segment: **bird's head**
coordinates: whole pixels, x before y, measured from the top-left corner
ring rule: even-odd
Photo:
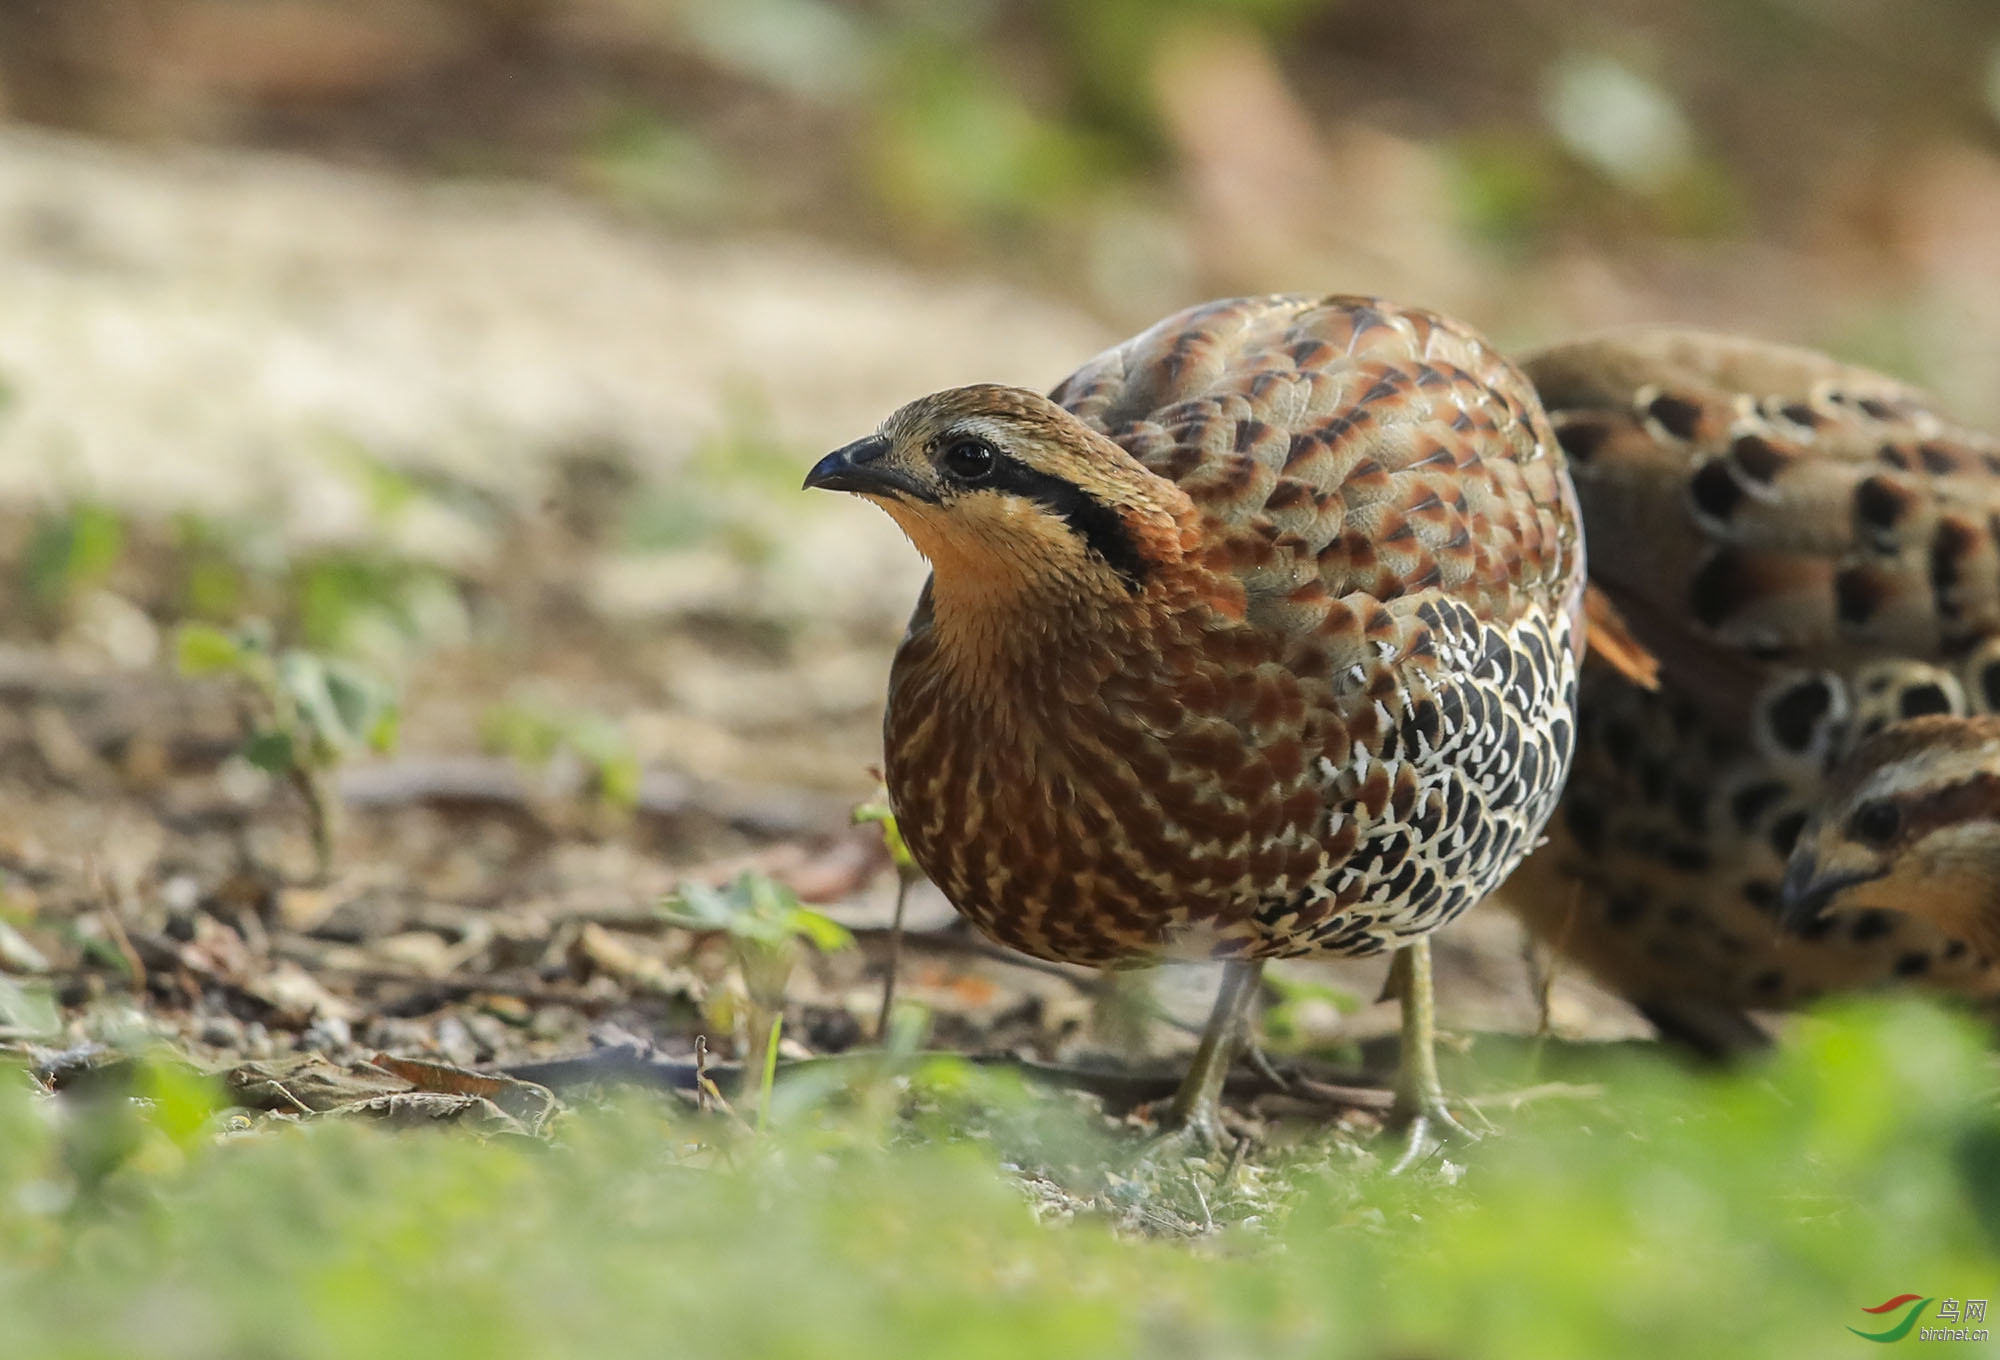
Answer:
[[[1865,743],[1834,773],[1815,815],[1798,837],[1782,884],[1781,909],[1784,924],[1798,930],[1829,912],[1881,909],[1915,914],[1991,957],[2000,957],[2000,718],[1933,716],[1898,723]]]
[[[993,606],[1051,593],[1070,600],[1136,595],[1155,572],[1176,562],[1187,549],[1194,510],[1186,494],[1048,398],[1016,388],[982,385],[945,390],[913,401],[892,414],[875,433],[827,455],[811,469],[804,486],[857,493],[883,507],[933,565],[937,598]]]

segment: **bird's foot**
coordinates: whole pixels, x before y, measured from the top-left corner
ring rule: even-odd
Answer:
[[[1450,1112],[1441,1091],[1400,1094],[1389,1116],[1388,1127],[1404,1131],[1405,1145],[1402,1154],[1390,1168],[1389,1175],[1398,1176],[1425,1163],[1451,1145],[1477,1141],[1480,1135],[1471,1131]]]
[[[1159,1131],[1145,1138],[1135,1161],[1158,1168],[1175,1166],[1191,1160],[1213,1161],[1218,1155],[1233,1147],[1236,1140],[1224,1128],[1218,1103],[1211,1101],[1198,1104],[1183,1115],[1169,1114],[1162,1118]]]
[[[1221,1121],[1219,1108],[1190,1112],[1187,1117],[1146,1138],[1122,1166],[1113,1189],[1114,1197],[1145,1208],[1150,1216],[1164,1222],[1178,1221],[1186,1229],[1214,1230],[1216,1209],[1223,1201],[1211,1201],[1218,1193],[1227,1200],[1251,1139],[1230,1134]]]

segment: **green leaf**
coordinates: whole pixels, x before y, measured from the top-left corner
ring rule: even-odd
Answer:
[[[391,465],[356,438],[341,432],[333,432],[328,437],[323,451],[327,462],[350,480],[366,497],[372,517],[381,524],[393,524],[414,504],[422,498],[423,492],[417,481],[407,473]]]
[[[724,895],[709,885],[695,881],[689,881],[679,886],[661,905],[660,913],[662,921],[695,930],[726,930],[730,927],[736,913]]]
[[[597,764],[598,793],[603,802],[615,808],[629,810],[636,807],[639,799],[642,777],[642,768],[635,756],[623,755]]]
[[[505,702],[488,707],[479,721],[480,744],[486,751],[505,755],[523,764],[538,767],[544,765],[553,757],[561,742],[560,730],[547,714],[530,705],[516,702]]]
[[[885,844],[900,875],[909,876],[920,872],[902,835],[895,815],[885,797],[858,805],[853,810],[853,819],[856,824],[873,822],[880,825]]]
[[[264,728],[252,732],[243,745],[242,754],[251,764],[274,775],[288,775],[297,765],[294,742],[291,733],[278,729]]]
[[[239,671],[243,661],[243,647],[239,638],[217,627],[197,623],[181,625],[176,634],[176,651],[177,665],[181,674],[193,678]]]
[[[339,734],[334,743],[341,748],[364,746],[383,751],[394,743],[397,721],[393,699],[388,686],[374,676],[347,662],[331,660],[323,663],[324,682],[339,723]]]
[[[330,684],[326,664],[311,652],[287,651],[278,658],[277,673],[280,686],[296,708],[302,730],[297,735],[309,746],[323,744],[336,752],[352,744],[353,736],[347,729]]]
[[[599,797],[610,806],[629,809],[637,805],[642,771],[621,726],[599,713],[567,714],[564,733],[568,742],[597,775]]]
[[[199,1074],[165,1053],[142,1067],[138,1089],[153,1102],[149,1121],[182,1150],[190,1149],[203,1138],[211,1118],[227,1104],[220,1084],[212,1078]]]
[[[399,743],[401,712],[399,705],[390,704],[382,708],[367,727],[366,742],[369,749],[379,754],[393,752]]]
[[[45,606],[58,605],[108,578],[124,550],[125,532],[122,518],[109,508],[86,503],[74,505],[59,513],[46,513],[39,517],[21,559],[22,577],[30,595]]]
[[[789,925],[793,933],[801,936],[823,953],[837,952],[852,947],[855,938],[848,929],[820,913],[804,907],[793,908]]]
[[[379,694],[367,680],[350,669],[335,662],[326,662],[322,667],[324,683],[342,734],[358,740],[371,724],[375,712],[379,707]]]
[[[278,660],[279,682],[296,706],[306,736],[331,759],[369,744],[384,711],[391,703],[388,687],[371,675],[346,662],[323,658],[313,653],[295,650],[284,653]]]
[[[745,872],[724,891],[690,880],[661,904],[660,920],[686,929],[727,932],[741,947],[780,952],[794,939],[803,939],[824,952],[834,952],[852,946],[852,934],[833,920],[800,905],[794,893],[765,875]]]

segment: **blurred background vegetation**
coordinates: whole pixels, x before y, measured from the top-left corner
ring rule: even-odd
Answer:
[[[0,103],[14,119],[142,142],[256,145],[435,176],[545,178],[675,234],[798,230],[939,268],[986,270],[1070,297],[1124,327],[1198,295],[1282,286],[1375,289],[1468,313],[1510,339],[1660,310],[1840,344],[1983,394],[1993,355],[1993,209],[2000,196],[2000,37],[1986,0],[1444,0],[1401,6],[1330,0],[90,0],[0,6]]]
[[[657,1354],[676,1345],[733,1354],[1832,1355],[1893,1294],[1992,1294],[2000,1188],[1993,1061],[1967,1033],[1918,1008],[1807,1020],[1777,1064],[1722,1078],[1604,1043],[1646,1033],[1619,1003],[1563,975],[1538,1009],[1507,920],[1478,911],[1439,937],[1441,1009],[1463,1043],[1453,1088],[1482,1091],[1503,1135],[1406,1183],[1381,1178],[1361,1121],[1280,1136],[1223,1180],[1165,1190],[1110,1173],[1105,1118],[906,1051],[924,1025],[941,1045],[1053,1056],[1184,1044],[1151,1000],[932,947],[950,909],[916,890],[902,1055],[850,1082],[778,1081],[767,1134],[650,1100],[556,1122],[553,1137],[411,1138],[243,1101],[182,1070],[415,1052],[487,1068],[638,1036],[686,1056],[697,1031],[754,1059],[770,1012],[793,1061],[850,1047],[873,1026],[892,867],[848,807],[873,790],[885,669],[923,567],[878,514],[795,491],[804,466],[919,391],[976,379],[1048,386],[1101,345],[1202,297],[1257,290],[1373,291],[1461,315],[1513,349],[1620,322],[1674,320],[1821,346],[1934,387],[1969,420],[2000,421],[2000,9],[1982,0],[0,0],[0,770],[0,1037],[43,1093],[0,1090],[0,1354],[23,1355]],[[1350,1068],[1394,1029],[1369,970],[1277,971],[1273,1047]]]

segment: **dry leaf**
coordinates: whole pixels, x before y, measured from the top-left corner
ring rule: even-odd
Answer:
[[[379,1052],[372,1060],[374,1065],[406,1080],[420,1091],[438,1094],[478,1097],[490,1101],[523,1124],[527,1132],[539,1133],[558,1103],[548,1088],[503,1075],[476,1072],[450,1064],[430,1060],[402,1058]]]

